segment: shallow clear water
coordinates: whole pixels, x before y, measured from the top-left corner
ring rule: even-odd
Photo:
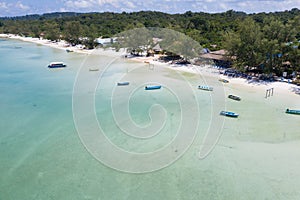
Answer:
[[[284,114],[285,107],[300,107],[299,96],[285,97],[276,95],[268,100],[264,99],[264,91],[238,87],[229,84],[224,87],[215,78],[203,77],[184,73],[184,79],[177,73],[157,66],[154,73],[143,63],[130,62],[119,59],[111,63],[112,58],[77,54],[28,43],[1,39],[0,44],[0,167],[0,199],[298,199],[300,195],[299,189],[300,181],[300,146],[299,137],[300,117]],[[181,100],[185,109],[196,109],[191,107],[193,98],[197,99],[199,112],[199,127],[195,140],[186,153],[170,166],[154,172],[142,174],[131,174],[118,171],[104,165],[92,156],[80,140],[73,120],[72,101],[73,88],[79,69],[99,66],[100,72],[87,72],[88,80],[82,84],[87,84],[103,73],[96,90],[85,90],[86,94],[95,94],[95,114],[102,129],[113,143],[128,151],[144,153],[162,148],[174,138],[181,121]],[[117,113],[127,105],[132,121],[141,126],[147,126],[151,121],[148,111],[152,104],[161,104],[167,112],[166,121],[159,134],[149,140],[139,140],[129,137],[121,131],[119,126],[133,130],[126,118],[117,126],[111,104]],[[219,108],[225,102],[226,109],[238,112],[241,116],[237,119],[225,119],[223,128],[219,130],[212,128],[213,131],[221,131],[222,135],[213,151],[204,159],[198,159],[199,151],[209,127],[224,119],[218,115]],[[165,87],[158,91],[144,91],[142,82],[150,82],[156,78],[160,81],[165,81],[177,87],[184,99],[178,100],[172,91]],[[187,91],[182,85],[187,81],[194,88],[206,81],[213,83],[215,88],[226,93],[218,95],[196,90]],[[46,67],[50,61],[63,61],[69,66],[64,69],[50,70]],[[224,97],[230,93],[234,93],[242,97],[242,102],[231,101]],[[129,87],[115,87],[116,82],[130,80]],[[89,124],[89,116],[82,116],[82,120]],[[153,114],[154,118],[161,119],[162,115]],[[135,88],[128,99],[130,88]],[[191,118],[191,125],[198,122]],[[188,133],[193,126],[184,130]],[[176,153],[174,148],[170,156]],[[161,76],[157,77],[158,72]]]

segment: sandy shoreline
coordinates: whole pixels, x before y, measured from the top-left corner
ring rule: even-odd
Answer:
[[[180,65],[174,65],[167,63],[163,63],[158,61],[158,55],[151,57],[136,57],[128,58],[129,60],[139,62],[147,63],[150,65],[157,65],[166,67],[170,69],[185,72],[219,78],[220,79],[227,79],[232,84],[239,86],[245,87],[249,87],[266,90],[270,88],[274,88],[274,90],[279,91],[285,93],[292,93],[296,96],[300,96],[295,93],[300,93],[300,86],[298,86],[284,82],[268,82],[248,80],[241,78],[233,78],[225,76],[219,73],[219,69],[215,68],[210,65],[199,66],[193,65],[188,65],[184,66]],[[79,53],[99,55],[116,56],[124,56],[125,52],[123,51],[117,52],[111,49],[106,50],[102,49],[98,49],[88,50],[84,49],[82,45],[72,46],[66,42],[62,40],[63,41],[56,42],[44,39],[28,37],[23,37],[18,35],[10,34],[0,34],[0,38],[6,38],[20,40],[26,42],[30,42],[41,45],[47,46],[53,48]]]
[[[179,65],[174,65],[157,61],[158,57],[134,57],[136,58],[131,58],[131,60],[148,63],[150,64],[164,66],[170,69],[179,71],[184,72],[203,75],[209,77],[213,77],[217,80],[220,79],[224,79],[228,80],[230,85],[231,84],[232,84],[236,86],[252,88],[256,88],[259,90],[266,90],[272,88],[278,92],[287,94],[291,94],[299,97],[300,95],[295,93],[300,93],[300,86],[285,82],[277,82],[279,81],[271,82],[251,80],[248,80],[244,78],[235,78],[229,77],[220,73],[220,69],[216,68],[211,65],[207,65],[199,66],[190,64],[185,66]]]
[[[23,37],[18,35],[10,34],[0,34],[0,38],[6,38],[20,40],[26,42],[30,42],[35,43],[41,45],[47,46],[58,49],[65,50],[69,50],[74,52],[79,53],[91,54],[93,50],[88,50],[82,48],[84,47],[80,45],[76,46],[70,46],[67,42],[62,40],[58,42],[55,42],[50,40],[38,38],[27,37]]]

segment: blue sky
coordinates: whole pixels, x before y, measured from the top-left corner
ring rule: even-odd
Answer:
[[[102,12],[106,11],[117,12],[123,12],[121,11],[130,12],[144,10],[153,10],[171,13],[183,13],[190,10],[196,12],[207,12],[211,13],[227,11],[232,9],[238,11],[243,11],[248,13],[265,12],[280,11],[289,10],[293,8],[300,8],[300,0],[0,0],[0,16],[17,16],[29,14],[39,14],[53,12],[63,12],[67,11],[78,12]]]

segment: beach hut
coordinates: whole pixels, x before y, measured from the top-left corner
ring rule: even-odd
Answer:
[[[162,50],[158,42],[152,49],[153,50],[155,54],[159,54]]]
[[[39,39],[42,40],[44,38],[45,34],[46,33],[42,32],[39,34]]]
[[[115,39],[113,38],[98,38],[94,40],[96,41],[95,42],[102,46],[106,46],[114,43],[115,41]]]
[[[231,62],[230,60],[235,58],[229,58],[227,55],[227,51],[223,49],[216,51],[212,51],[208,53],[203,53],[205,54],[200,55],[200,59],[208,60],[212,60],[216,66],[224,68],[229,68],[231,66]]]

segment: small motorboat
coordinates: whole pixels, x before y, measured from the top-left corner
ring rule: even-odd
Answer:
[[[69,53],[74,52],[74,51],[70,49],[66,49],[66,52]]]
[[[145,86],[145,90],[154,90],[161,89],[161,86],[159,85],[153,85],[151,86]]]
[[[119,82],[118,81],[117,86],[125,86],[129,85],[129,82]]]
[[[89,68],[89,71],[99,71],[99,68]]]
[[[51,62],[48,66],[48,68],[63,68],[67,66],[62,62]]]
[[[241,98],[237,96],[233,95],[229,95],[228,98],[238,101],[241,101]]]
[[[220,114],[221,115],[229,117],[237,118],[239,115],[237,113],[226,111],[221,111]]]
[[[296,110],[286,109],[286,113],[291,114],[300,115],[300,110]]]
[[[225,79],[219,79],[219,81],[225,83],[229,83],[229,81]]]
[[[200,85],[199,87],[198,85],[198,89],[204,90],[207,91],[213,91],[213,88],[209,86],[204,85]]]

